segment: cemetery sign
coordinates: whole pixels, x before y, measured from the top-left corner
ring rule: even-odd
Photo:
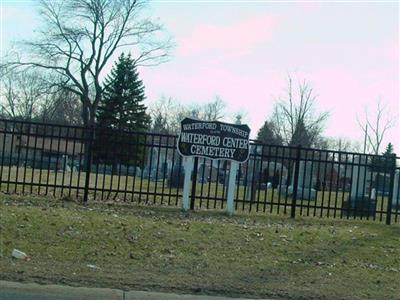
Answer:
[[[240,162],[246,162],[249,156],[249,142],[250,128],[246,125],[225,123],[217,121],[203,121],[189,118],[185,118],[181,123],[181,132],[178,139],[178,150],[181,155],[186,156],[204,157],[219,160],[230,160]]]

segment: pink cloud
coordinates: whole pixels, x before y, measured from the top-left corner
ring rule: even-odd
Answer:
[[[372,71],[362,76],[355,72],[347,72],[338,68],[336,69],[327,69],[308,73],[307,77],[311,82],[318,96],[317,103],[321,110],[330,110],[330,117],[327,124],[325,134],[328,136],[344,136],[355,139],[362,140],[362,132],[358,125],[357,118],[362,121],[365,119],[365,109],[373,113],[379,97],[387,107],[389,112],[395,114],[399,112],[399,104],[397,100],[399,96],[399,89],[397,88],[397,78],[385,78],[384,72],[380,71]],[[395,127],[388,131],[384,140],[385,145],[389,142],[394,143],[398,149],[399,138],[395,133],[399,131],[400,124],[398,122]]]
[[[219,50],[240,51],[247,51],[260,44],[270,39],[277,24],[277,19],[270,15],[262,15],[228,26],[205,24],[198,25],[189,36],[185,38],[179,43],[178,54],[192,54],[202,52]]]
[[[258,130],[266,119],[271,114],[275,100],[286,95],[287,81],[287,73],[266,68],[258,70],[257,74],[234,72],[226,68],[213,66],[193,69],[189,68],[184,72],[169,68],[168,77],[162,72],[143,72],[150,82],[157,83],[158,91],[168,91],[167,95],[172,97],[185,104],[200,103],[212,100],[217,94],[227,103],[231,115],[235,112],[242,109],[248,112],[247,119],[252,131],[252,137],[256,136]],[[361,77],[356,73],[338,67],[334,68],[304,72],[304,71],[288,72],[292,75],[297,90],[297,82],[305,79],[309,82],[317,95],[316,106],[317,111],[327,111],[331,113],[326,125],[325,136],[343,136],[357,140],[362,140],[362,133],[357,123],[357,117],[364,118],[364,108],[373,109],[379,96],[387,103],[390,110],[394,112],[399,112],[398,96],[399,91],[395,83],[396,79],[383,79],[383,73],[376,71]],[[388,132],[384,142],[385,146],[390,140],[394,144],[397,150],[400,141],[396,134],[399,130],[400,123],[396,123],[396,127]],[[148,93],[149,103],[159,98],[161,93]]]

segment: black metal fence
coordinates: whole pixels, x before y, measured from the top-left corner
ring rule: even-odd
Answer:
[[[96,129],[86,129],[81,127],[6,120],[0,118],[0,191],[6,193],[52,195],[56,197],[78,197],[84,201],[99,200],[128,201],[145,204],[181,206],[184,172],[182,159],[176,150],[177,136],[149,133],[141,133]],[[400,214],[400,167],[395,156],[379,156],[354,153],[269,145],[251,141],[249,161],[240,165],[236,178],[235,209],[245,211],[262,213],[300,215],[340,218],[357,218],[384,221],[388,224],[398,222]],[[191,208],[223,209],[226,203],[227,185],[230,164],[226,161],[215,161],[196,157],[192,177]]]

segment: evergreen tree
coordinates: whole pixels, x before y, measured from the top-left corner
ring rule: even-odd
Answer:
[[[393,143],[389,143],[386,148],[386,151],[382,154],[388,156],[388,155],[392,155],[394,154],[393,150],[394,152],[394,148],[392,144]]]
[[[307,128],[304,122],[305,121],[299,120],[297,123],[289,145],[292,146],[296,146],[300,145],[303,147],[308,148],[312,146],[314,141],[312,140],[316,140],[316,139],[318,135],[313,133],[313,128],[311,127]]]
[[[270,121],[266,120],[263,125],[259,130],[257,136],[257,140],[269,145],[282,145],[283,143],[283,139],[276,133],[276,129],[274,123]]]
[[[395,171],[396,165],[396,154],[393,153],[393,146],[390,142],[386,147],[386,151],[379,156],[373,156],[370,163],[370,171],[374,172],[375,176],[374,182],[374,186],[376,190],[382,193],[389,193],[390,189],[390,174]]]
[[[283,140],[278,131],[273,121],[266,120],[263,125],[259,130],[257,134],[257,140],[268,146],[263,146],[262,149],[263,160],[273,160],[276,162],[282,163],[282,160],[276,158],[277,156],[282,157],[283,153],[282,152],[283,148],[277,147],[275,146],[283,146]],[[272,181],[275,183],[275,179],[277,172],[271,174],[269,169],[265,169],[262,175],[262,181],[265,183]]]
[[[111,129],[134,131],[143,131],[148,128],[150,122],[150,118],[146,111],[146,107],[143,103],[145,98],[143,82],[140,79],[133,60],[129,53],[126,57],[123,52],[112,69],[110,74],[105,81],[105,90],[102,101],[99,106],[97,118],[99,127]]]
[[[150,123],[150,118],[146,111],[146,107],[143,103],[145,98],[143,82],[139,78],[134,62],[129,53],[127,56],[122,53],[113,67],[110,74],[105,80],[105,90],[102,101],[99,106],[97,116],[97,125],[99,129],[97,132],[95,148],[95,159],[99,162],[112,163],[114,167],[112,172],[116,172],[115,167],[118,163],[127,163],[133,165],[142,165],[144,147],[139,145],[143,143],[144,136],[139,134],[135,136],[126,132],[144,132],[148,127]]]
[[[380,156],[373,156],[371,161],[370,166],[371,171],[383,173],[390,173],[395,168],[396,164],[396,154],[393,153],[394,149],[392,144],[390,143],[389,143],[386,148],[385,152]]]
[[[165,116],[160,112],[156,114],[154,114],[152,120],[153,124],[152,127],[152,131],[155,133],[163,134],[167,134],[169,133],[168,126],[168,122]]]

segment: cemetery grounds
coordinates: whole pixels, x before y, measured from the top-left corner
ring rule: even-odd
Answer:
[[[104,201],[129,202],[139,204],[181,207],[181,199],[182,189],[169,187],[167,178],[156,180],[149,180],[146,175],[142,177],[136,176],[103,174],[96,172],[90,174],[89,185],[89,201],[98,200]],[[2,183],[0,190],[8,194],[53,196],[55,198],[82,199],[83,189],[85,185],[85,172],[74,172],[62,171],[58,172],[51,170],[1,166],[1,172],[3,180],[9,183]],[[340,208],[349,195],[349,191],[318,191],[316,200],[310,200],[302,199],[300,189],[297,201],[297,214],[308,216],[343,218],[353,218],[353,216],[344,216]],[[236,211],[279,214],[283,216],[290,213],[291,197],[279,193],[279,188],[270,188],[268,189],[255,189],[254,195],[255,201],[236,201],[235,207]],[[218,210],[224,209],[225,203],[220,200],[226,198],[226,189],[223,184],[216,182],[199,183],[196,186],[196,195],[195,208]],[[377,210],[375,220],[384,221],[385,217],[382,213],[387,206],[388,196],[382,195],[377,198],[376,206]],[[238,185],[235,194],[235,199],[245,199],[246,189],[243,185]],[[395,223],[398,223],[398,216],[394,216]]]

